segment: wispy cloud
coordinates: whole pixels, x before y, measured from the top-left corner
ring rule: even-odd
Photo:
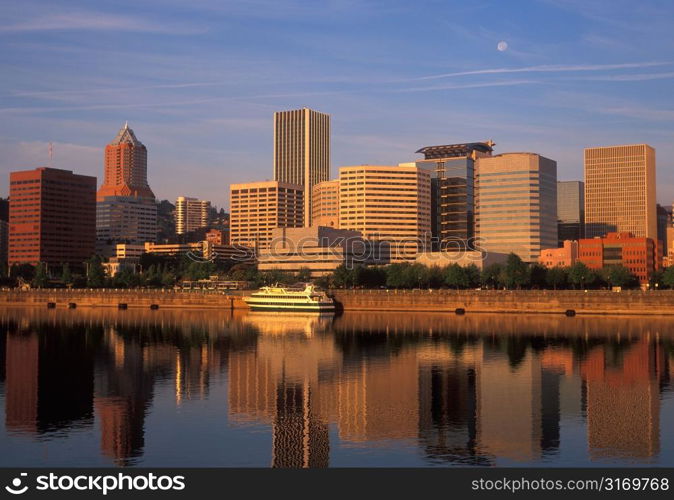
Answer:
[[[416,80],[420,81],[464,76],[496,74],[527,73],[547,73],[570,72],[599,71],[606,71],[624,69],[633,69],[660,66],[671,65],[671,62],[642,62],[638,63],[608,64],[578,65],[542,65],[513,68],[490,68],[477,70],[447,73],[418,77],[410,80]]]
[[[597,76],[589,76],[581,79],[587,81],[643,81],[674,78],[674,72],[664,72],[662,73],[630,74],[609,75]],[[581,80],[578,78],[573,78],[573,80]]]
[[[484,88],[490,87],[511,86],[538,84],[543,82],[536,80],[505,80],[503,81],[461,84],[453,84],[433,86],[423,87],[416,87],[392,90],[395,92],[421,92],[430,91],[453,90],[463,89]]]
[[[181,35],[204,33],[206,29],[199,27],[190,27],[183,24],[162,24],[131,16],[111,14],[100,12],[80,11],[62,14],[45,16],[39,16],[12,24],[0,25],[0,34],[25,33],[47,31],[67,31],[76,30],[99,31],[116,31],[154,33],[163,33],[175,35]]]

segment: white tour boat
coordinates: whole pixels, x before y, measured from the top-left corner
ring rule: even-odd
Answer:
[[[244,300],[249,306],[252,311],[326,312],[335,312],[335,305],[333,299],[327,296],[325,292],[316,290],[313,285],[307,284],[304,289],[298,288],[290,288],[275,286],[271,286],[263,287],[259,290],[244,298]]]

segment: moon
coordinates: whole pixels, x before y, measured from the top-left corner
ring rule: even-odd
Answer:
[[[499,41],[497,45],[497,50],[501,52],[502,52],[506,51],[508,47],[508,43],[507,42],[502,40],[503,41]]]

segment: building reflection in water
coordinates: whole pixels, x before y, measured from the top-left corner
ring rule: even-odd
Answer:
[[[418,446],[428,463],[487,465],[506,463],[554,463],[562,446],[562,428],[570,422],[582,422],[586,430],[587,459],[651,462],[660,454],[660,411],[662,391],[670,391],[671,324],[667,320],[634,318],[573,318],[542,316],[509,319],[488,315],[459,317],[436,314],[348,314],[341,317],[319,316],[168,311],[5,311],[0,314],[0,387],[4,394],[6,432],[34,440],[98,424],[101,454],[117,465],[135,465],[145,453],[146,418],[157,397],[157,383],[171,386],[176,408],[209,398],[213,387],[226,387],[228,422],[234,425],[262,424],[271,427],[271,467],[324,467],[330,465],[331,446],[387,448],[395,443]]]

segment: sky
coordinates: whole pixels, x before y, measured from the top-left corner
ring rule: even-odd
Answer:
[[[103,178],[103,150],[126,121],[148,149],[148,178],[157,198],[173,200],[180,195],[209,199],[219,207],[228,208],[229,183],[272,179],[273,111],[309,107],[332,115],[332,178],[340,165],[391,164],[413,161],[422,146],[494,140],[496,153],[532,151],[557,161],[559,180],[583,179],[583,147],[646,143],[656,148],[658,202],[670,206],[674,198],[674,5],[670,0],[435,0],[309,0],[118,0],[114,2],[5,0],[0,25],[0,196],[7,196],[8,172],[49,165],[48,143],[53,142],[53,166]]]

